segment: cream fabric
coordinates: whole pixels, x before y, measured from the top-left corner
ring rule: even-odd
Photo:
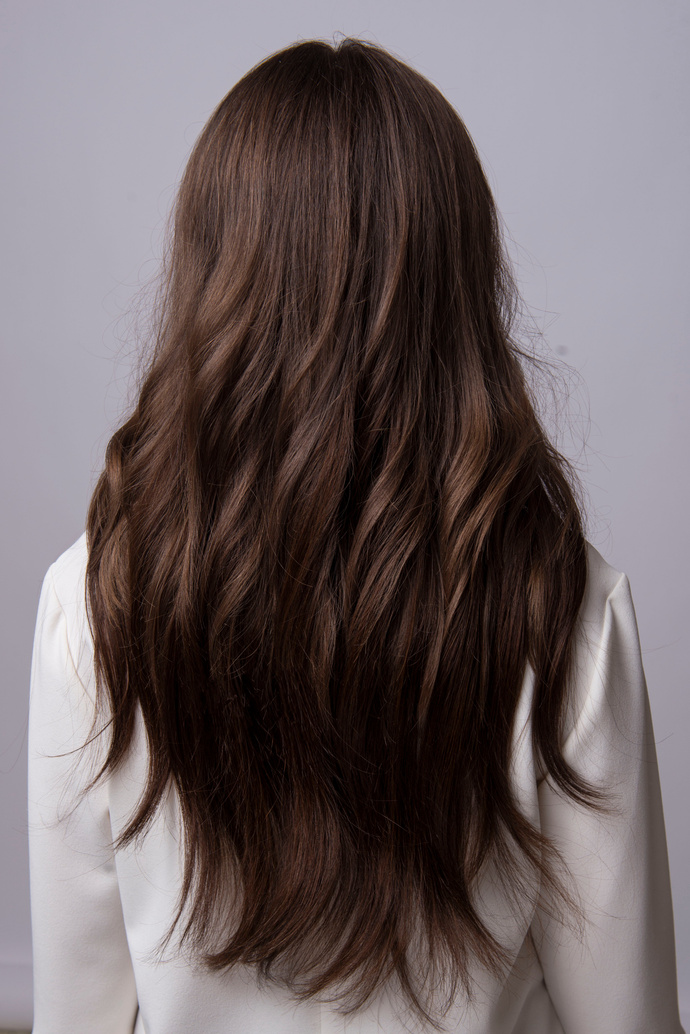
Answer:
[[[146,748],[141,719],[126,763],[74,808],[74,794],[96,763],[75,753],[90,727],[94,689],[91,644],[83,602],[86,543],[84,534],[48,569],[41,592],[32,660],[29,731],[29,836],[35,995],[34,1034],[222,1034],[392,1034],[420,1030],[392,985],[364,1012],[344,1019],[327,1003],[294,1004],[280,986],[258,987],[249,968],[212,976],[174,955],[157,962],[151,955],[171,919],[181,876],[179,815],[171,792],[141,846],[113,853],[109,843],[130,817],[146,775]],[[526,674],[515,732],[512,769],[515,791],[527,814],[556,840],[571,871],[588,916],[583,940],[546,917],[536,894],[516,916],[488,871],[476,897],[487,921],[511,950],[515,965],[502,983],[476,972],[477,994],[471,1009],[459,999],[443,1021],[447,1031],[482,1034],[683,1034],[678,1015],[673,920],[663,813],[653,732],[629,581],[588,545],[588,585],[580,616],[575,662],[577,679],[565,744],[565,757],[588,779],[601,780],[616,793],[617,815],[603,818],[560,797],[536,771],[530,740],[531,671]]]

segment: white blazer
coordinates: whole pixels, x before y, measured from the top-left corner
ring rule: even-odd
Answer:
[[[146,775],[146,747],[141,716],[127,761],[73,810],[71,798],[93,768],[73,750],[83,743],[91,722],[94,689],[92,646],[83,604],[86,543],[84,534],[47,571],[40,596],[32,662],[29,727],[29,821],[31,907],[34,959],[34,1034],[395,1034],[422,1029],[404,1009],[404,1000],[391,985],[364,1011],[345,1019],[328,1003],[295,1004],[280,986],[259,987],[250,967],[212,975],[170,951],[164,960],[154,959],[153,951],[171,921],[181,877],[180,824],[172,790],[141,845],[113,853],[110,843],[131,816]],[[629,581],[588,544],[588,584],[580,616],[575,660],[576,684],[564,748],[567,760],[588,779],[600,780],[617,794],[618,815],[603,818],[556,793],[535,767],[530,735],[531,671],[526,673],[514,736],[512,774],[515,791],[526,813],[557,843],[571,871],[588,919],[582,940],[543,913],[537,895],[517,917],[487,874],[476,898],[487,922],[510,951],[515,963],[504,981],[492,980],[476,969],[477,995],[470,1009],[460,997],[443,1021],[446,1030],[466,1034],[682,1034],[678,1011],[673,918],[665,832],[653,730]]]

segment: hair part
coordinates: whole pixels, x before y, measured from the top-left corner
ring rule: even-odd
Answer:
[[[533,747],[546,775],[570,798],[595,807],[604,797],[568,767],[560,748],[575,628],[586,580],[585,543],[571,469],[546,438],[531,403],[511,327],[517,293],[504,252],[494,202],[474,146],[460,116],[432,83],[382,48],[354,37],[336,44],[305,40],[270,56],[248,72],[218,105],[195,144],[178,193],[156,338],[134,410],[112,437],[88,513],[87,593],[100,705],[111,717],[109,750],[99,776],[115,770],[131,744],[137,707],[145,723],[151,765],[138,810],[116,843],[121,848],[143,835],[171,784],[179,795],[186,847],[184,885],[172,930],[214,970],[249,963],[303,1000],[343,986],[347,1013],[363,1006],[383,982],[395,976],[416,1013],[442,1030],[418,985],[447,976],[450,1004],[459,983],[470,997],[472,958],[497,974],[507,963],[506,951],[478,913],[472,887],[493,860],[517,908],[536,880],[556,911],[577,908],[560,876],[556,848],[522,815],[510,784],[510,745],[525,672],[534,673]]]

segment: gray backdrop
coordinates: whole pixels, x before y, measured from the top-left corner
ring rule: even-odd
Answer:
[[[132,310],[139,289],[155,271],[161,230],[190,147],[214,106],[241,75],[266,54],[301,38],[358,34],[388,47],[432,79],[459,110],[478,146],[511,239],[511,250],[540,348],[573,369],[563,382],[570,395],[561,446],[576,460],[589,494],[589,537],[611,564],[629,574],[636,605],[653,713],[664,799],[675,908],[681,1006],[690,1010],[689,772],[687,476],[689,160],[687,63],[690,15],[688,0],[578,0],[577,5],[536,0],[427,0],[422,4],[272,0],[239,3],[121,0],[118,4],[5,0],[0,7],[3,165],[2,332],[3,343],[2,474],[3,677],[0,734],[0,1025],[30,1025],[30,938],[25,805],[26,731],[30,653],[40,583],[47,566],[81,534],[90,491],[128,390],[134,352]]]

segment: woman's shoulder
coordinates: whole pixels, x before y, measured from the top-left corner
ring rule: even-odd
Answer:
[[[72,608],[83,603],[86,567],[88,558],[86,531],[81,536],[55,559],[48,570],[58,599],[63,608]]]
[[[580,613],[584,621],[596,619],[602,616],[611,597],[627,584],[627,576],[607,562],[594,545],[586,540],[587,576],[585,592],[581,606]]]
[[[607,562],[597,549],[587,540],[587,580],[579,614],[580,632],[590,647],[602,645],[602,639],[610,638],[614,624],[619,637],[628,641],[633,648],[639,649],[638,631],[635,612],[629,580],[626,574]]]
[[[88,552],[86,531],[55,559],[46,572],[44,586],[47,612],[55,611],[55,619],[62,622],[70,654],[84,687],[90,684],[93,655],[93,643],[87,615],[85,581]]]
[[[627,575],[608,563],[597,549],[587,540],[587,582],[578,617],[573,654],[573,674],[565,732],[566,741],[590,706],[592,694],[608,698],[611,705],[613,695],[623,692],[626,684],[632,684],[633,669],[639,667],[640,647],[635,611]],[[630,675],[629,679],[624,678],[625,670]]]
[[[590,541],[586,540],[587,561],[589,578],[588,587],[605,591],[607,595],[625,575],[615,567],[608,563],[599,551]]]

